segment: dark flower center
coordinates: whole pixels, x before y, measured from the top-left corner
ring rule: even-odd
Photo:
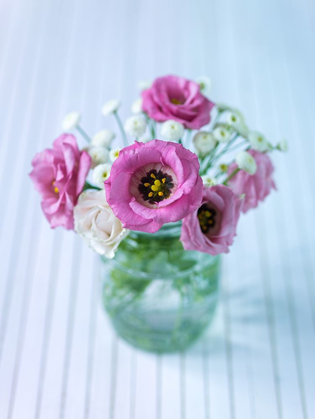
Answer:
[[[213,209],[208,207],[207,204],[203,204],[198,210],[197,215],[200,226],[203,233],[206,234],[208,233],[210,229],[214,228],[216,224],[216,210]]]
[[[184,100],[182,100],[175,98],[171,98],[171,100],[170,100],[172,104],[179,105],[184,104]]]
[[[146,176],[142,177],[141,182],[138,187],[138,189],[143,198],[144,201],[148,201],[151,205],[162,201],[170,197],[174,185],[172,176],[165,173],[160,170],[158,171],[154,169],[147,172]]]

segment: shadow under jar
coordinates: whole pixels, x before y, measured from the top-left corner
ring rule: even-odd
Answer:
[[[114,259],[110,260],[102,257],[103,264],[102,275],[102,296],[103,304],[119,336],[134,346],[145,350],[159,353],[180,351],[186,348],[199,337],[212,320],[218,300],[219,276],[219,256],[214,256],[194,251],[185,251],[179,239],[181,223],[171,223],[162,227],[157,233],[151,234],[139,232],[132,232],[122,241]]]

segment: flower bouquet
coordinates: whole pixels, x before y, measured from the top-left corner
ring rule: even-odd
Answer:
[[[132,106],[133,115],[123,124],[119,116],[120,101],[114,100],[108,102],[101,108],[104,115],[113,115],[118,125],[121,148],[113,147],[115,133],[104,129],[91,138],[80,125],[80,113],[72,112],[65,117],[63,124],[65,131],[76,130],[88,143],[81,151],[73,134],[65,133],[55,140],[52,148],[39,153],[33,158],[30,176],[42,198],[42,209],[52,228],[59,226],[76,231],[102,259],[102,301],[118,334],[133,345],[156,352],[183,350],[200,335],[212,319],[218,299],[220,254],[228,252],[234,238],[240,214],[256,207],[276,187],[272,177],[274,168],[268,154],[275,150],[285,151],[287,144],[283,141],[274,146],[261,133],[249,130],[239,110],[211,101],[208,97],[209,80],[205,77],[194,81],[175,76],[164,76],[142,87],[141,97]]]

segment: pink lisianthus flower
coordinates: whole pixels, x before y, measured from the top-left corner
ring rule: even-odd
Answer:
[[[202,204],[193,212],[183,219],[181,234],[180,239],[184,246],[185,250],[195,250],[213,255],[217,255],[221,253],[227,253],[236,233],[236,228],[239,218],[243,200],[236,196],[230,188],[223,185],[218,185],[210,187],[204,187],[203,192]]]
[[[147,113],[149,117],[159,122],[163,122],[171,119],[181,123],[187,128],[192,129],[199,129],[210,122],[210,112],[214,105],[213,103],[200,93],[200,86],[195,82],[176,76],[170,75],[162,77],[156,79],[150,88],[142,92],[142,96],[143,102],[142,107],[143,111]]]
[[[36,154],[32,161],[33,170],[31,171],[30,176],[36,188],[42,197],[41,207],[52,228],[60,226],[70,230],[74,228],[73,209],[77,202],[78,197],[82,191],[91,163],[91,157],[84,151],[80,153],[74,136],[69,134],[63,134],[54,141],[52,149],[46,149],[42,152]]]
[[[197,156],[179,144],[157,140],[153,140],[145,144],[137,142],[121,150],[118,157],[112,165],[110,177],[105,182],[105,188],[107,200],[117,218],[121,220],[124,228],[152,233],[158,231],[163,224],[180,220],[200,206],[202,195],[202,180],[199,174],[199,164]]]
[[[229,182],[229,185],[236,194],[240,195],[244,194],[245,196],[242,210],[245,214],[249,209],[257,207],[259,202],[264,200],[271,190],[276,188],[272,175],[274,171],[274,167],[270,159],[266,154],[253,150],[247,151],[254,157],[257,167],[256,174],[251,175],[242,170],[237,173]],[[234,163],[229,167],[228,174],[231,174],[238,166]]]

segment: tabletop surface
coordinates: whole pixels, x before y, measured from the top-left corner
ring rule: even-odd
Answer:
[[[315,205],[314,180],[315,134],[314,79],[315,57],[315,6],[313,0],[238,0],[178,0],[174,1],[108,0],[0,0],[0,350],[0,419],[96,419],[100,418],[121,419],[315,419]],[[100,109],[104,101],[115,97],[123,100],[122,117],[129,117],[129,106],[138,96],[137,81],[171,73],[193,78],[206,74],[213,80],[212,100],[231,104],[243,110],[250,126],[262,131],[274,143],[285,137],[289,143],[288,154],[274,153],[277,188],[258,209],[241,218],[234,247],[223,259],[221,300],[213,324],[202,338],[185,353],[158,356],[133,349],[116,336],[100,306],[98,285],[99,261],[78,236],[70,232],[50,229],[40,210],[39,198],[28,177],[31,158],[38,151],[48,146],[60,134],[62,117],[70,110],[80,110],[83,114],[83,127],[91,134],[102,128],[114,126],[112,120],[101,115]]]

